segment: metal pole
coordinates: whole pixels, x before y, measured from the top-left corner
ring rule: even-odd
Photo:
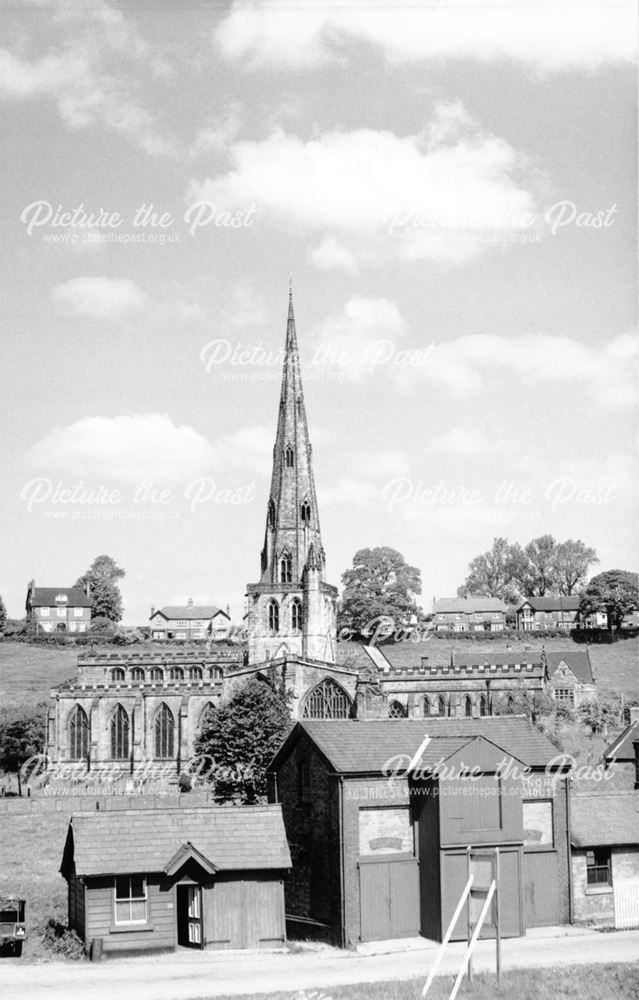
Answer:
[[[470,894],[469,894],[467,906],[467,942],[470,943],[472,935],[472,922],[471,918],[472,900],[472,888]],[[467,846],[467,876],[469,880],[471,877],[471,851],[470,846]],[[473,977],[472,960],[469,956],[468,967],[468,980],[472,983]]]
[[[495,916],[496,956],[496,972],[497,982],[500,983],[501,973],[501,939],[500,916],[500,905],[499,901],[500,887],[500,850],[497,846],[495,849],[495,863],[494,880],[496,885],[494,910]]]

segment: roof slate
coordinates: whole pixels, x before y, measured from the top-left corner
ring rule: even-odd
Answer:
[[[471,597],[467,598],[444,598],[434,601],[433,608],[433,614],[446,613],[457,613],[506,612],[507,608],[503,601],[497,598],[489,597]]]
[[[83,588],[79,587],[68,588],[60,587],[56,588],[46,587],[36,587],[33,591],[30,598],[31,607],[56,607],[56,597],[63,594],[68,598],[63,602],[58,606],[73,607],[91,607],[92,603],[91,597],[86,594]]]
[[[635,755],[633,742],[639,740],[639,721],[634,721],[629,724],[611,745],[606,748],[603,755],[606,760],[635,760]]]
[[[517,610],[519,610],[527,604],[535,611],[551,611],[555,610],[560,611],[578,611],[580,604],[580,597],[531,597],[524,600]]]
[[[588,650],[577,650],[579,651],[565,650],[567,651],[549,652],[545,653],[546,657],[549,673],[553,673],[560,663],[562,659],[582,683],[594,683],[592,669]]]
[[[170,620],[192,620],[209,619],[220,613],[227,617],[226,613],[216,606],[210,605],[188,605],[186,606],[166,606],[155,611],[151,619],[159,614]]]
[[[412,759],[428,735],[430,741],[420,758],[420,764],[425,768],[442,757],[447,757],[480,735],[530,767],[544,767],[556,754],[556,748],[523,716],[491,716],[477,719],[427,718],[420,720],[401,719],[361,721],[356,720],[304,721],[298,725],[311,739],[337,772],[342,774],[381,773],[389,759],[398,755],[406,755]]]
[[[639,791],[619,791],[615,792],[586,795],[574,795],[571,799],[571,838],[573,845],[580,847],[591,847],[601,845],[617,845],[628,844],[639,845]]]
[[[219,870],[244,870],[285,869],[292,866],[280,806],[267,806],[176,808],[149,810],[119,810],[74,815],[70,825],[68,838],[72,838],[75,871],[79,876],[162,872],[181,847],[188,842]]]

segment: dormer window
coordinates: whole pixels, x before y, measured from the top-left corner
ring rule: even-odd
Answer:
[[[311,509],[310,504],[306,499],[301,506],[301,521],[305,524],[309,524],[311,519]]]
[[[67,603],[68,599],[68,596],[64,594],[57,594],[55,599],[56,603]]]
[[[280,565],[280,577],[282,583],[292,583],[292,555],[288,552],[284,552],[281,558]]]
[[[286,467],[291,468],[294,466],[294,453],[293,449],[290,444],[286,446],[285,453],[285,463]]]

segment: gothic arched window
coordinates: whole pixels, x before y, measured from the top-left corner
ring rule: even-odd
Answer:
[[[291,468],[294,466],[294,452],[292,447],[290,444],[286,446],[285,453],[285,463],[286,467]]]
[[[267,606],[268,627],[271,632],[279,632],[279,604],[274,600],[270,600]]]
[[[125,673],[124,669],[120,668],[116,668],[111,671],[111,681],[118,683],[125,681]]]
[[[143,668],[139,667],[134,667],[131,672],[131,678],[132,682],[137,683],[144,683],[145,679],[145,672]]]
[[[200,715],[198,731],[202,730],[212,718],[216,710],[214,704],[211,702],[207,702]]]
[[[311,510],[310,503],[306,499],[301,506],[301,521],[306,524],[310,523],[311,515]]]
[[[126,711],[120,703],[116,708],[112,716],[110,726],[111,748],[111,758],[115,760],[123,760],[128,758],[129,754],[129,719]]]
[[[69,756],[71,760],[83,760],[88,757],[89,749],[89,727],[87,715],[80,705],[76,705],[69,716],[68,729],[68,734]]]
[[[267,515],[268,525],[271,529],[275,526],[275,522],[276,510],[274,501],[271,499],[268,505]]]
[[[325,679],[309,692],[305,702],[302,717],[309,719],[348,719],[351,715],[351,702],[345,690],[331,679]]]
[[[162,682],[164,679],[164,672],[162,668],[158,667],[153,667],[150,671],[150,678],[152,682]]]
[[[436,714],[442,716],[446,716],[446,703],[443,695],[440,695],[437,699],[435,703],[436,709]]]
[[[389,705],[388,715],[390,719],[397,719],[406,717],[406,711],[404,707],[400,702],[396,701],[392,701]]]
[[[298,599],[294,599],[291,606],[291,626],[293,631],[302,631],[302,602]]]
[[[158,710],[156,714],[154,726],[154,734],[155,756],[158,759],[168,759],[174,757],[174,734],[175,724],[173,714],[167,705],[163,703]]]
[[[467,717],[472,717],[473,711],[473,704],[471,696],[466,696],[463,703],[464,711],[464,715]]]
[[[201,667],[193,667],[189,669],[189,680],[194,681],[201,681],[203,678],[203,671]]]
[[[292,583],[292,556],[290,552],[283,552],[280,563],[280,575],[282,583]]]
[[[179,667],[171,667],[169,672],[170,680],[173,681],[184,681],[184,672],[183,668]]]
[[[479,712],[480,716],[486,716],[488,713],[488,704],[486,696],[482,694],[479,700]]]

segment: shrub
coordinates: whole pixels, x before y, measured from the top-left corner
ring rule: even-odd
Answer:
[[[85,957],[84,943],[78,935],[75,930],[71,930],[64,924],[55,918],[49,918],[44,927],[38,929],[47,952],[57,957],[73,960],[79,960]]]

